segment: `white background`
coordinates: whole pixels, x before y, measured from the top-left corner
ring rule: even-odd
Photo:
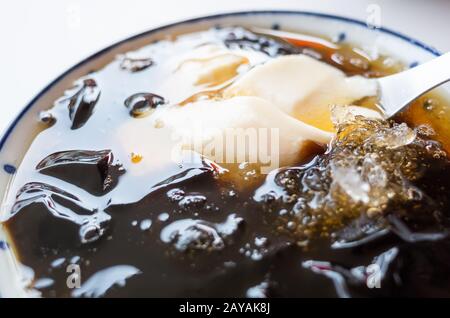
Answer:
[[[315,11],[342,15],[362,20],[366,20],[368,14],[367,9],[369,4],[378,4],[381,9],[381,24],[427,43],[441,51],[450,51],[450,0],[267,0],[130,0],[124,1],[90,0],[15,0],[11,1],[1,0],[0,8],[0,132],[17,112],[47,84],[65,70],[85,57],[114,42],[157,26],[183,19],[222,12],[257,9],[285,9]]]

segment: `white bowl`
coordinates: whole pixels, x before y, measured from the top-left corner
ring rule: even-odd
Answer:
[[[366,51],[369,55],[385,54],[393,57],[410,66],[422,63],[440,54],[436,50],[424,44],[409,37],[387,29],[381,28],[374,29],[363,22],[343,17],[309,12],[285,11],[253,11],[251,12],[236,12],[198,18],[157,28],[119,42],[104,49],[82,61],[65,72],[41,91],[19,114],[4,133],[0,141],[0,196],[3,198],[10,182],[14,176],[14,171],[20,164],[22,158],[34,136],[36,114],[41,110],[47,109],[76,79],[94,69],[98,69],[112,61],[116,55],[138,48],[170,34],[176,34],[190,32],[209,28],[218,25],[224,26],[229,25],[254,26],[269,28],[276,24],[284,30],[303,32],[330,38],[343,38]],[[26,282],[22,274],[21,267],[9,248],[8,239],[0,223],[0,296],[7,297],[34,296],[24,290]],[[449,86],[441,88],[447,95],[450,90]],[[2,204],[0,215],[6,210],[7,206]]]

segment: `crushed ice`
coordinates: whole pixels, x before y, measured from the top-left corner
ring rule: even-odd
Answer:
[[[351,112],[345,107],[335,107],[332,111],[337,134],[325,154],[316,157],[314,161],[304,166],[280,169],[268,175],[265,183],[255,192],[254,200],[266,204],[268,210],[277,210],[281,224],[277,227],[282,231],[296,235],[302,240],[308,240],[314,233],[331,238],[339,230],[350,224],[355,224],[359,234],[372,234],[383,227],[383,216],[394,206],[401,207],[411,203],[423,203],[427,196],[413,183],[426,173],[430,160],[447,158],[445,154],[438,143],[426,138],[433,133],[425,127],[411,128],[404,123],[399,124],[379,118],[367,118]]]

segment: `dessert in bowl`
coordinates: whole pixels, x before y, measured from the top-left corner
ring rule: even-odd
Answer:
[[[384,29],[372,29],[359,22],[337,17],[301,12],[249,12],[206,17],[156,29],[111,46],[71,69],[49,86],[22,112],[3,138],[0,159],[5,171],[2,177],[2,249],[0,256],[0,293],[6,296],[78,297],[182,297],[421,296],[449,296],[449,258],[447,232],[449,225],[449,113],[445,87],[427,94],[414,101],[404,113],[387,120],[377,106],[377,88],[372,78],[389,75],[432,58],[437,52],[417,42]]]

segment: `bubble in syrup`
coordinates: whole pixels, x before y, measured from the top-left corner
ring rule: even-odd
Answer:
[[[176,188],[169,190],[167,193],[167,197],[168,197],[170,201],[175,202],[179,201],[183,199],[185,195],[185,192],[182,190],[178,188]]]
[[[53,114],[49,111],[41,111],[39,114],[39,120],[43,123],[49,126],[51,126],[56,123],[56,119]]]
[[[152,224],[152,221],[149,219],[145,219],[140,222],[140,229],[143,231],[149,230]]]
[[[66,260],[63,256],[62,258],[59,258],[51,262],[51,267],[56,268],[60,267]]]
[[[79,262],[81,258],[79,257],[81,256],[73,256],[70,261],[71,264],[75,264]]]
[[[54,280],[50,278],[42,278],[37,280],[36,280],[33,285],[34,288],[38,289],[42,289],[50,287],[53,285],[54,285]]]
[[[292,221],[289,221],[287,224],[287,228],[290,230],[294,230],[296,227],[296,223]]]
[[[246,293],[246,297],[251,298],[266,298],[268,293],[269,284],[267,282],[263,282],[255,286],[249,288]]]
[[[268,243],[268,239],[265,237],[255,237],[254,242],[255,246],[259,247],[266,246]]]
[[[151,114],[156,107],[160,105],[165,104],[164,98],[158,95],[150,93],[138,93],[130,96],[124,101],[125,106],[129,109],[130,115],[135,118],[140,118],[145,117]]]
[[[163,222],[167,221],[169,218],[169,214],[165,212],[160,214],[159,213],[158,220],[159,220]]]
[[[82,243],[89,243],[95,241],[99,239],[103,232],[103,229],[97,224],[88,224],[81,227],[80,228],[80,235]]]
[[[179,203],[180,208],[182,208],[186,210],[193,209],[198,209],[204,207],[206,203],[207,199],[204,195],[198,194],[189,194],[191,195],[187,195],[180,200]]]
[[[236,262],[230,261],[225,261],[223,265],[225,266],[223,267],[230,268],[235,268],[237,266]]]
[[[253,261],[258,261],[262,259],[263,258],[263,254],[258,250],[255,249],[251,252],[250,257]]]
[[[237,192],[233,190],[229,190],[228,192],[228,196],[232,198],[236,197],[237,196]]]

